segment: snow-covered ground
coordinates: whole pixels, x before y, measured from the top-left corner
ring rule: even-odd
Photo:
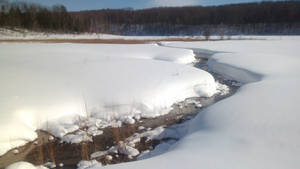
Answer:
[[[134,162],[108,166],[107,168],[116,169],[142,168],[157,169],[192,169],[196,168],[213,169],[222,169],[226,168],[235,169],[280,169],[284,168],[293,169],[298,169],[300,166],[300,125],[299,121],[300,117],[300,106],[298,96],[300,89],[300,59],[299,55],[300,51],[300,37],[293,37],[280,40],[233,41],[176,43],[169,43],[170,46],[206,49],[216,51],[224,51],[214,55],[209,62],[210,69],[222,74],[229,78],[233,78],[247,83],[240,88],[236,94],[229,98],[215,104],[202,112],[188,124],[188,134],[165,154],[148,159]],[[95,165],[93,169],[100,168]]]
[[[83,44],[4,43],[0,43],[0,73],[1,81],[0,96],[0,155],[15,147],[23,145],[37,137],[35,130],[40,129],[47,130],[64,141],[77,143],[83,140],[91,141],[90,137],[84,132],[79,131],[76,135],[67,133],[75,131],[84,125],[89,127],[88,132],[92,135],[102,134],[101,128],[109,126],[119,126],[122,122],[131,123],[142,117],[154,117],[168,113],[172,105],[189,97],[202,96],[211,96],[217,92],[217,85],[213,77],[207,72],[195,68],[188,64],[195,62],[194,54],[192,50],[161,47],[155,44],[127,45]]]
[[[192,36],[194,37],[188,36],[125,36],[108,34],[94,33],[88,33],[72,34],[68,34],[48,33],[37,32],[21,29],[12,30],[8,29],[0,28],[0,40],[7,40],[18,39],[22,40],[31,39],[36,39],[40,40],[49,39],[115,39],[136,40],[155,40],[171,38],[187,38],[191,39],[200,38],[205,38],[202,36]]]
[[[215,87],[198,91],[199,84],[217,85],[209,74],[186,65],[191,62],[193,54],[191,50],[161,47],[149,44],[145,45],[116,45],[48,44],[11,44],[1,43],[0,48],[0,73],[2,90],[0,94],[1,102],[1,135],[0,140],[2,153],[12,147],[23,143],[36,137],[33,131],[41,126],[36,123],[67,115],[86,114],[85,107],[89,110],[97,125],[109,122],[126,121],[130,122],[140,116],[153,116],[165,113],[169,105],[186,97],[197,95],[207,96],[214,93]],[[284,168],[295,169],[300,168],[300,127],[299,123],[300,115],[300,106],[298,96],[300,89],[300,37],[272,37],[264,40],[202,42],[178,42],[164,44],[172,47],[205,49],[209,53],[216,53],[209,59],[209,69],[219,73],[228,78],[237,80],[246,83],[233,96],[217,103],[198,114],[195,119],[184,125],[185,137],[176,144],[168,148],[168,152],[145,160],[108,166],[105,168],[120,169],[138,168],[161,169],[192,169],[196,168],[215,169],[280,169]],[[70,131],[75,124],[70,117],[70,121],[51,131],[59,136],[64,131]],[[78,166],[84,169],[90,167],[94,169],[102,168],[101,163],[87,161]],[[57,116],[53,117],[53,110]],[[135,100],[142,101],[138,104]],[[112,117],[111,113],[117,115]],[[108,103],[102,105],[98,103]],[[118,114],[113,112],[123,112]],[[97,117],[100,114],[104,116]]]
[[[127,36],[117,35],[98,33],[88,33],[70,34],[54,33],[50,33],[36,32],[28,30],[20,29],[11,30],[11,29],[0,28],[0,40],[46,40],[69,39],[74,39],[72,40],[81,39],[113,39],[136,40],[155,40],[178,39],[205,39],[205,37],[203,36]],[[232,36],[224,36],[223,39],[286,39],[286,38],[290,39],[292,37],[288,36],[257,36],[239,35],[236,35]],[[221,37],[217,35],[213,35],[209,37],[211,38],[209,39],[214,39],[216,40],[221,39]]]

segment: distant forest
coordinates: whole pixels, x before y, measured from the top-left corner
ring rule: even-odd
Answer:
[[[64,32],[88,32],[107,33],[127,35],[196,35],[209,34],[222,35],[245,34],[300,34],[300,1],[286,1],[251,3],[247,3],[205,7],[201,6],[185,7],[169,7],[145,9],[140,10],[124,9],[113,10],[111,9],[73,12],[68,12],[65,7],[61,5],[57,5],[50,7],[44,7],[37,4],[18,2],[10,3],[5,0],[0,0],[0,27],[18,28],[22,28],[39,31]]]

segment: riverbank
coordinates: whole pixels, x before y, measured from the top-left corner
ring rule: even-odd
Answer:
[[[154,132],[160,127],[163,127],[162,131],[154,136],[150,139],[145,136],[141,136],[138,141],[130,145],[131,146],[144,156],[147,153],[154,149],[159,145],[168,142],[172,140],[176,142],[179,138],[175,135],[171,136],[167,129],[173,128],[171,129],[174,130],[174,126],[181,124],[191,119],[203,109],[233,94],[238,87],[235,82],[222,79],[222,77],[215,74],[216,80],[228,86],[228,90],[225,86],[224,91],[223,91],[211,97],[199,97],[189,98],[182,102],[177,103],[172,106],[172,110],[167,114],[154,118],[143,118],[138,120],[133,124],[122,124],[122,126],[117,128],[111,127],[101,128],[103,134],[92,137],[92,142],[87,141],[76,144],[67,143],[45,131],[38,131],[38,138],[24,146],[13,149],[4,155],[0,157],[0,169],[14,162],[21,161],[27,161],[37,165],[42,165],[47,162],[51,162],[59,168],[59,164],[64,164],[64,168],[76,168],[76,165],[82,160],[92,160],[91,155],[96,152],[106,152],[113,147],[120,147],[120,142],[125,142],[125,144],[130,144],[127,139],[138,133],[141,135],[145,135],[145,133]],[[103,155],[93,159],[96,159],[104,165],[109,164],[113,164],[137,160],[139,156],[138,155],[132,156],[118,150],[117,151],[105,153]],[[199,60],[195,63],[195,67],[202,69],[207,66],[207,60],[203,60],[198,56],[195,57]],[[74,133],[88,130],[84,127],[74,132]],[[107,157],[113,157],[108,161]]]

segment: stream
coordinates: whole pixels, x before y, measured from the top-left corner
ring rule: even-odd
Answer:
[[[208,98],[200,97],[188,98],[184,101],[175,104],[171,107],[173,108],[168,114],[154,118],[143,118],[133,124],[124,124],[118,128],[109,127],[101,129],[104,134],[93,137],[93,142],[82,142],[78,144],[72,144],[63,142],[58,138],[53,137],[51,134],[45,131],[38,131],[38,139],[21,147],[17,148],[18,153],[15,152],[15,149],[8,152],[4,155],[0,157],[0,168],[4,168],[10,164],[19,161],[27,161],[36,165],[45,165],[45,163],[50,162],[48,167],[55,168],[74,169],[80,160],[91,160],[91,154],[98,152],[106,152],[106,155],[98,156],[93,158],[105,165],[121,163],[149,158],[166,152],[171,146],[187,134],[189,120],[193,119],[197,114],[207,107],[234,94],[241,85],[239,82],[225,79],[220,75],[209,70],[207,63],[209,58],[216,52],[198,49],[193,49],[197,62],[192,66],[207,71],[213,75],[216,81],[227,86],[229,90],[225,94],[220,93]],[[159,134],[159,137],[149,138],[142,136],[138,139],[140,140],[133,145],[134,149],[138,150],[140,154],[136,156],[132,156],[122,153],[119,151],[108,151],[114,147],[120,147],[120,142],[125,142],[130,137],[145,133],[149,131],[153,131],[161,126],[165,129]],[[87,129],[82,128],[83,131]],[[54,139],[49,140],[50,137]],[[108,159],[108,155],[111,157]]]

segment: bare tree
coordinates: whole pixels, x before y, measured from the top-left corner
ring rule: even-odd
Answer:
[[[209,27],[205,27],[203,33],[204,38],[205,36],[205,40],[209,40],[210,38],[211,33]]]

